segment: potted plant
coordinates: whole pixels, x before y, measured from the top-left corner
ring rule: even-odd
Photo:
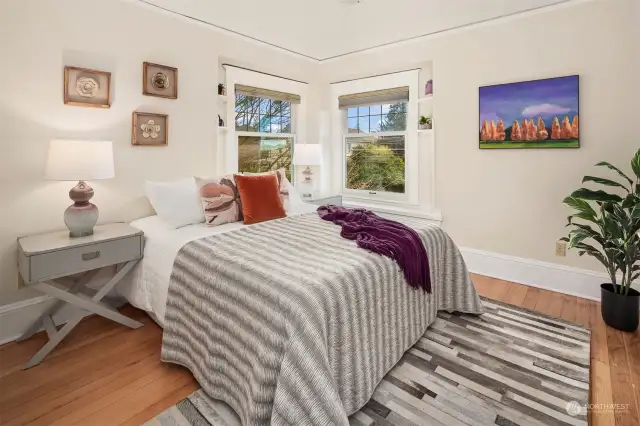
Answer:
[[[601,284],[601,310],[603,319],[608,326],[624,331],[634,331],[638,328],[640,293],[631,287],[631,283],[640,277],[640,149],[631,160],[631,169],[635,175],[632,179],[616,167],[606,162],[600,162],[595,166],[603,166],[617,173],[621,179],[614,180],[591,176],[584,176],[582,183],[590,182],[613,188],[615,193],[584,188],[576,190],[568,197],[564,199],[564,204],[577,211],[568,217],[568,226],[573,227],[567,237],[560,239],[567,242],[570,248],[576,248],[580,256],[587,254],[594,257],[603,264],[612,282]]]
[[[431,129],[432,127],[432,119],[431,117],[421,116],[419,120],[419,123],[420,129]]]

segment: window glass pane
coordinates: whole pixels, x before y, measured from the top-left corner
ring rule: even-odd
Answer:
[[[357,117],[358,115],[358,109],[356,108],[348,108],[347,113],[347,117]]]
[[[374,115],[370,116],[370,132],[377,132],[381,131],[381,127],[382,117],[381,115]]]
[[[274,115],[281,115],[283,110],[283,102],[281,101],[272,101],[271,106],[271,114]]]
[[[282,131],[282,117],[278,116],[272,116],[271,119],[271,132],[274,133],[281,133]]]
[[[382,116],[383,117],[381,127],[381,131],[402,131],[406,130],[406,113],[394,113],[392,108],[391,110],[392,112]]]
[[[272,137],[244,136],[238,136],[238,172],[259,172],[272,171],[284,167],[286,171],[287,178],[291,181],[292,138]]]
[[[261,98],[260,101],[260,114],[263,115],[267,115],[270,113],[271,105],[271,100],[269,99]]]
[[[391,105],[391,108],[393,108],[398,112],[407,112],[406,105],[406,103],[397,103],[399,104],[395,104]]]
[[[373,135],[360,137],[356,136],[345,138],[346,172],[344,186],[349,189],[399,193],[405,193],[405,139],[404,135],[378,137]]]
[[[358,133],[358,119],[357,117],[347,118],[347,127],[348,125],[347,133]]]
[[[369,107],[367,106],[365,107],[358,107],[358,115],[361,117],[369,115]]]
[[[259,132],[271,133],[271,118],[268,114],[267,116],[260,116],[259,127]]]
[[[242,131],[246,131],[247,129],[247,114],[245,113],[237,113],[236,116],[236,130]]]
[[[290,115],[288,116],[283,116],[281,119],[282,133],[292,133],[291,121],[291,117]]]
[[[285,101],[281,102],[281,115],[286,116],[291,116],[291,103],[289,102],[283,102]]]
[[[246,111],[247,107],[247,101],[246,96],[242,95],[236,95],[236,100],[235,111],[239,112],[242,111]]]
[[[252,113],[248,113],[247,118],[248,116],[248,131],[258,131],[259,116],[260,115],[256,112]]]
[[[388,104],[384,104],[386,105],[382,105],[382,114],[386,114],[389,113],[390,107],[390,105]]]
[[[236,123],[236,129],[242,131],[272,133],[289,133],[292,131],[291,126],[291,103],[284,101],[275,101],[265,98],[237,95],[235,108],[238,113],[246,113],[242,116],[238,115],[238,119]]]
[[[358,120],[358,128],[360,133],[368,133],[369,131],[369,117],[367,116],[365,117],[359,117]]]
[[[378,115],[382,114],[382,106],[380,105],[375,105],[370,107],[370,115]]]
[[[406,113],[398,113],[395,115],[395,119],[393,123],[393,130],[398,131],[402,131],[406,130]]]

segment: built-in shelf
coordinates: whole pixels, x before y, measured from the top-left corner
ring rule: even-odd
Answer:
[[[224,132],[228,131],[228,127],[224,126],[218,126],[218,130]]]
[[[218,95],[218,99],[222,102],[226,102],[228,101],[228,97],[225,95]]]
[[[423,134],[431,134],[433,133],[433,129],[418,129],[418,133]]]
[[[418,99],[418,103],[422,103],[432,101],[433,99],[433,95],[425,95],[425,96]]]

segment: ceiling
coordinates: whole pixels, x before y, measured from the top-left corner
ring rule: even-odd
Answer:
[[[359,0],[278,0],[138,0],[143,2],[289,51],[317,60],[323,60],[383,45],[444,31],[565,2],[571,0]]]

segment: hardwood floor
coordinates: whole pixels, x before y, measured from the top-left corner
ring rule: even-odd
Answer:
[[[132,330],[95,316],[84,320],[42,364],[25,371],[19,369],[47,339],[45,333],[39,333],[27,341],[0,346],[0,424],[5,425],[139,425],[182,399],[197,389],[198,385],[186,369],[160,362],[161,329],[142,312],[127,306],[122,312],[145,323],[143,328]],[[626,410],[613,411],[607,407],[590,411],[590,425],[640,426],[640,332],[624,333],[606,327],[601,318],[599,303],[488,277],[473,275],[474,284],[481,295],[576,322],[592,329],[591,362],[591,404],[628,404]]]

